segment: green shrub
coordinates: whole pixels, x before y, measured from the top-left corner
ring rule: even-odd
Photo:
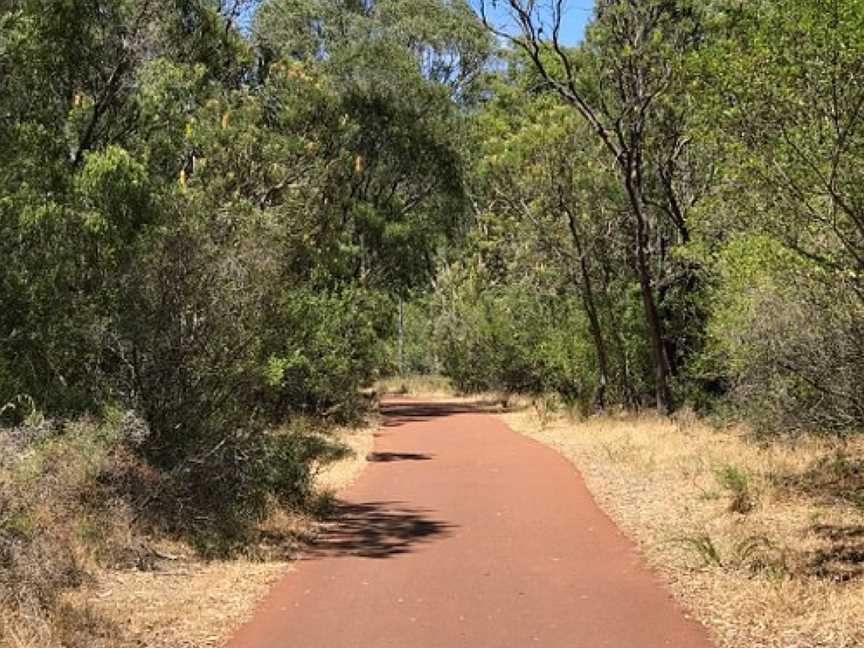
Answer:
[[[576,401],[590,397],[595,387],[594,359],[581,311],[572,301],[527,294],[519,288],[492,290],[473,295],[469,284],[461,288],[467,292],[439,316],[436,333],[439,356],[445,373],[459,389],[466,392],[496,390],[534,394],[557,391],[565,400]]]
[[[711,352],[721,371],[729,377],[733,402],[762,432],[787,435],[805,432],[844,434],[864,430],[864,394],[860,387],[860,378],[864,373],[864,304],[851,285],[842,282],[763,237],[746,237],[732,241],[719,264],[720,275],[714,297],[714,313],[710,322]]]
[[[359,390],[372,382],[389,368],[389,360],[384,341],[392,321],[393,305],[385,296],[359,289],[347,289],[326,292],[309,289],[297,289],[281,294],[267,330],[272,332],[264,342],[269,354],[265,369],[265,378],[276,415],[282,417],[297,413],[324,415],[344,421],[355,417],[363,408]]]
[[[744,514],[750,512],[755,505],[755,501],[752,491],[750,475],[745,471],[733,465],[725,465],[716,472],[717,479],[721,486],[729,491],[732,495],[732,499],[729,505],[729,511]]]
[[[134,493],[142,519],[154,530],[191,542],[203,556],[222,556],[246,550],[256,537],[257,527],[276,506],[302,510],[314,503],[313,481],[316,467],[343,457],[347,450],[330,439],[317,422],[299,417],[289,426],[276,430],[259,430],[239,431],[215,445],[209,450],[162,474],[145,492]]]

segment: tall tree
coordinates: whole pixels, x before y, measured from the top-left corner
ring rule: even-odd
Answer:
[[[560,37],[565,6],[564,0],[554,0],[548,13],[534,0],[508,0],[507,5],[519,31],[514,34],[490,24],[485,1],[481,3],[481,15],[490,29],[527,55],[544,83],[583,117],[614,162],[627,202],[633,230],[633,265],[640,285],[646,329],[654,366],[655,402],[659,411],[668,411],[672,404],[670,381],[673,368],[664,320],[658,304],[657,286],[666,278],[657,276],[652,256],[670,244],[660,230],[660,222],[667,222],[679,243],[689,240],[685,211],[694,200],[682,194],[683,159],[689,143],[682,122],[685,112],[664,107],[670,89],[675,84],[679,58],[697,43],[701,32],[697,12],[686,3],[663,0],[610,0],[599,3],[585,45],[575,50],[563,47]]]

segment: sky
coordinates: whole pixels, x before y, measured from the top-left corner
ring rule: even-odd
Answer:
[[[586,24],[592,16],[594,4],[593,0],[565,0],[565,9],[561,32],[561,40],[563,44],[572,45],[578,44],[583,38]],[[500,26],[507,27],[507,31],[513,28],[513,23],[508,19],[507,0],[497,0],[497,8],[492,7],[494,0],[486,0],[487,16]],[[474,7],[479,8],[480,0],[471,0]],[[547,4],[544,0],[540,0],[539,6]]]

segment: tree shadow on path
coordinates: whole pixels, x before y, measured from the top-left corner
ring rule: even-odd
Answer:
[[[372,452],[367,455],[366,460],[375,463],[385,463],[407,461],[428,461],[433,459],[434,455],[423,453],[384,452]]]
[[[430,402],[394,401],[383,402],[380,408],[381,413],[385,416],[383,427],[395,427],[410,423],[427,422],[441,418],[464,414],[497,413],[504,411],[499,403],[482,401],[468,403],[446,402]]]
[[[400,502],[376,502],[354,503],[339,501],[334,506],[320,535],[311,545],[306,553],[306,559],[350,556],[381,559],[393,557],[415,551],[418,545],[445,537],[452,531],[454,525],[432,518],[427,510],[408,507]]]

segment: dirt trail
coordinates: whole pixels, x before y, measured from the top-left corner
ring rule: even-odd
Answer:
[[[511,431],[496,418],[459,404],[389,401],[384,408],[386,419],[378,434],[372,461],[358,481],[342,495],[340,519],[295,571],[276,585],[253,619],[237,633],[229,648],[565,648],[709,648],[704,629],[685,618],[653,575],[642,566],[634,547],[596,506],[575,470],[556,453]]]

